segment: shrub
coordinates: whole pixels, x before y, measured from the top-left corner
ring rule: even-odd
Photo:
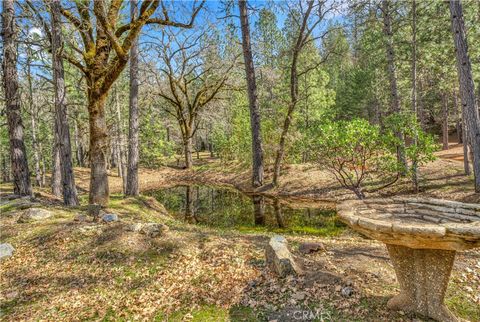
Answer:
[[[342,186],[352,191],[360,199],[365,198],[365,193],[364,186],[369,183],[372,183],[373,179],[380,177],[384,179],[388,178],[387,183],[377,189],[383,188],[394,183],[398,178],[398,167],[395,154],[392,151],[390,144],[394,140],[381,134],[379,126],[371,125],[368,121],[361,119],[356,119],[351,121],[330,122],[321,126],[320,133],[315,145],[317,160],[320,166],[331,172]]]

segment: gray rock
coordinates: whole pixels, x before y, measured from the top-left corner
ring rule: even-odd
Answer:
[[[159,223],[135,223],[128,226],[127,226],[126,230],[129,231],[137,232],[141,234],[144,234],[150,237],[156,237],[162,235],[167,232],[169,228],[167,225]]]
[[[7,243],[3,243],[1,244],[0,245],[0,259],[5,258],[3,257],[8,257],[12,256],[15,249],[14,248],[11,244]]]
[[[135,232],[139,232],[141,229],[143,225],[142,223],[134,223],[132,224],[131,224],[127,226],[126,226],[125,230],[128,231]]]
[[[88,218],[86,215],[82,214],[78,214],[74,217],[74,221],[81,222],[86,222]]]
[[[26,223],[26,222],[43,220],[53,216],[53,212],[50,211],[45,209],[39,208],[29,208],[23,212],[17,221],[17,222],[22,223]]]
[[[156,237],[165,233],[169,230],[168,226],[158,223],[147,223],[143,225],[144,226],[140,229],[140,233],[144,234],[150,237]]]
[[[306,273],[304,283],[305,287],[310,288],[314,286],[315,284],[324,285],[335,285],[339,283],[342,283],[342,279],[341,276],[335,274],[327,271],[321,270],[316,270],[314,271],[308,272]]]
[[[102,216],[102,221],[107,222],[115,222],[119,220],[118,215],[113,213],[107,213]]]
[[[345,297],[349,297],[353,295],[354,291],[352,287],[348,286],[341,288],[341,295]]]
[[[299,249],[300,252],[304,254],[307,254],[326,250],[324,245],[321,243],[310,242],[308,243],[304,243],[300,244]]]
[[[287,246],[287,240],[282,236],[276,235],[271,238],[265,252],[267,265],[269,266],[271,270],[281,277],[285,277],[289,275],[299,275],[304,273],[298,264],[295,261]]]

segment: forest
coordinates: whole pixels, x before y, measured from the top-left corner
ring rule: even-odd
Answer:
[[[75,0],[1,0],[0,171],[0,319],[8,321],[364,321],[480,321],[480,1],[474,0]]]

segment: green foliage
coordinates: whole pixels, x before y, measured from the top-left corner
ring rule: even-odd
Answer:
[[[400,171],[411,176],[417,167],[434,160],[434,153],[438,148],[434,136],[423,131],[415,116],[409,113],[392,115],[386,118],[385,122],[386,128],[382,131],[379,126],[370,124],[366,119],[356,119],[348,121],[327,122],[318,128],[320,133],[313,146],[315,150],[318,163],[334,174],[338,182],[344,187],[352,191],[360,198],[364,197],[364,186],[373,184],[375,180],[383,179],[387,183],[373,189],[376,190],[395,182]],[[408,166],[405,170],[403,163],[397,162],[396,155],[397,148],[405,142],[394,135],[398,131],[402,132],[407,143],[404,148]]]
[[[174,155],[175,149],[175,144],[171,141],[167,141],[166,134],[166,128],[162,123],[146,121],[142,123],[140,134],[140,161],[143,166],[152,168],[157,167],[165,163],[166,159]]]
[[[319,136],[315,145],[315,151],[319,165],[330,171],[341,185],[355,193],[359,199],[364,199],[364,186],[381,177],[384,178],[393,177],[397,170],[397,163],[389,143],[391,139],[385,139],[386,136],[381,134],[379,126],[372,125],[367,121],[362,119],[355,119],[351,121],[346,121],[328,122],[321,127]]]
[[[420,166],[428,162],[435,160],[434,152],[439,149],[439,145],[437,144],[434,136],[423,131],[415,116],[411,113],[405,113],[401,114],[393,114],[386,118],[385,123],[388,134],[386,137],[392,142],[389,142],[391,148],[396,150],[396,147],[403,144],[402,140],[399,140],[393,133],[397,131],[402,132],[407,143],[404,148],[407,161],[410,165],[406,170],[410,175],[413,170],[413,164]]]

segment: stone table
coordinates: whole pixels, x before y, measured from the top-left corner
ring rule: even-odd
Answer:
[[[340,203],[337,207],[339,217],[353,229],[367,236],[385,243],[396,272],[397,279],[400,285],[401,293],[390,299],[387,305],[390,309],[417,313],[441,321],[460,321],[446,307],[443,302],[454,261],[456,251],[480,247],[480,205],[426,198],[396,197],[392,198],[361,200],[350,200]]]

